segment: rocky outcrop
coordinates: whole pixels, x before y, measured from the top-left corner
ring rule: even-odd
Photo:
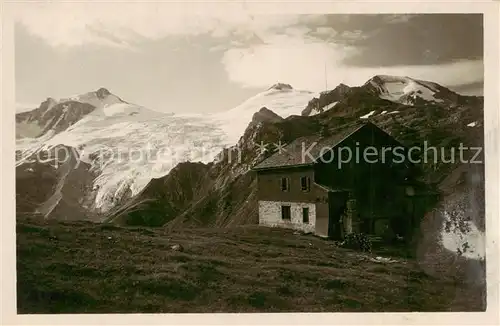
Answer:
[[[108,89],[104,88],[100,88],[95,92],[97,97],[97,98],[102,100],[106,98],[107,96],[111,95],[111,93]]]
[[[51,131],[55,134],[65,130],[95,109],[95,106],[90,104],[73,101],[66,101],[62,103],[59,103],[52,99],[49,99],[41,103],[40,107],[32,111],[16,114],[16,134],[17,138],[26,137],[39,137]]]
[[[207,187],[210,185],[212,180],[209,174],[210,166],[202,163],[195,163],[185,162],[176,166],[167,176],[151,180],[147,186],[136,196],[122,206],[118,206],[114,211],[109,214],[107,221],[119,224],[132,225],[137,225],[160,226],[169,222],[182,213],[197,198],[202,196],[208,191]]]
[[[284,119],[277,114],[265,107],[262,107],[258,112],[254,113],[254,114],[251,121],[249,126],[251,127],[260,123],[267,122],[279,122],[283,120]]]
[[[101,88],[96,91],[65,99],[57,100],[50,98],[41,103],[39,107],[31,111],[16,114],[16,138],[28,137],[32,138],[39,137],[48,133],[56,134],[64,131],[90,113],[107,105],[124,102],[105,88]]]
[[[47,219],[70,220],[90,220],[99,221],[99,216],[90,213],[93,200],[91,189],[95,174],[92,173],[89,165],[81,161],[77,149],[67,146],[59,145],[33,155],[23,164],[16,167],[16,214],[19,219],[35,215]]]
[[[341,101],[351,91],[350,87],[346,85],[341,83],[334,89],[329,91],[321,92],[319,98],[314,98],[309,102],[307,106],[302,112],[302,116],[309,116],[315,114],[321,113],[328,109],[328,106],[333,104],[333,103]]]
[[[293,90],[293,87],[289,84],[281,83],[277,83],[268,88],[268,90],[276,90],[280,91]]]

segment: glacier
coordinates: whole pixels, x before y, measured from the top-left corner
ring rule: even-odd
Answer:
[[[271,88],[254,96],[233,109],[221,112],[206,114],[194,114],[160,113],[135,104],[128,103],[109,93],[99,104],[94,97],[88,100],[89,96],[73,96],[67,100],[92,101],[96,109],[60,133],[49,132],[37,138],[24,138],[16,139],[16,166],[21,165],[35,156],[60,144],[70,146],[77,150],[80,160],[90,165],[90,169],[98,175],[93,182],[93,189],[96,193],[94,207],[97,212],[104,213],[108,211],[127,194],[133,196],[140,192],[152,179],[164,176],[179,163],[187,161],[210,163],[223,149],[236,144],[255,113],[262,107],[266,107],[285,118],[291,115],[299,115],[308,102],[315,94],[311,92],[291,89],[279,89]]]

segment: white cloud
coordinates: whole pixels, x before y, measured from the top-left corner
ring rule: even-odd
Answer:
[[[317,27],[315,31],[316,34],[321,35],[329,36],[333,36],[337,35],[337,32],[331,27]]]
[[[385,19],[386,22],[389,23],[403,23],[407,22],[416,16],[415,14],[394,14],[392,15],[388,15]]]
[[[344,31],[341,35],[342,38],[344,39],[351,40],[355,40],[366,39],[368,36],[364,34],[363,33],[361,30],[356,30],[352,31]]]
[[[292,27],[288,27],[285,29],[285,33],[288,35],[295,37],[303,37],[308,33],[312,30],[311,29],[307,27],[303,26],[298,27],[296,26]]]
[[[52,46],[74,46],[93,44],[133,49],[135,41],[142,38],[155,40],[172,35],[197,35],[206,33],[216,38],[230,37],[239,44],[215,45],[210,51],[224,51],[228,46],[223,58],[223,63],[230,79],[245,86],[266,87],[278,81],[290,82],[294,87],[315,90],[325,90],[325,64],[330,88],[341,82],[351,85],[358,85],[377,74],[405,75],[434,81],[449,86],[483,81],[483,61],[466,61],[437,66],[404,66],[373,68],[357,68],[343,65],[342,60],[356,52],[356,48],[352,46],[327,43],[307,34],[310,30],[297,24],[311,22],[320,23],[326,17],[319,15],[251,15],[242,2],[217,4],[213,2],[201,3],[165,3],[103,2],[97,3],[85,2],[16,3],[16,17],[32,33],[40,37]],[[336,31],[330,27],[317,27],[313,34],[317,36],[336,36]],[[341,33],[342,37],[353,40],[368,36],[357,30]],[[409,20],[412,15],[395,15],[387,17],[390,22],[397,22]],[[336,19],[348,21],[350,15],[339,15]]]
[[[15,5],[15,17],[20,22],[32,33],[40,37],[53,46],[77,46],[85,44],[96,44],[108,46],[116,46],[130,43],[139,38],[158,39],[171,35],[197,35],[203,33],[208,33],[215,37],[228,37],[232,31],[249,32],[264,32],[277,27],[291,26],[301,19],[301,15],[251,15],[242,3],[225,3],[221,4],[209,3],[185,3],[181,6],[177,3],[137,3],[131,2],[119,3],[107,2],[103,3],[81,2],[20,3]],[[305,15],[302,19],[311,19]]]
[[[267,41],[273,42],[248,48],[231,49],[226,52],[222,60],[230,79],[247,87],[265,87],[273,84],[278,81],[290,83],[297,88],[303,88],[316,89],[324,84],[324,65],[326,61],[328,65],[339,62],[356,49],[327,43],[311,39],[305,43],[303,38],[282,35],[270,37]]]
[[[273,43],[255,46],[247,48],[230,49],[226,51],[222,61],[229,77],[233,81],[247,87],[266,87],[278,81],[289,83],[295,88],[316,91],[321,91],[325,89],[325,67],[327,76],[328,88],[333,88],[341,82],[353,86],[361,85],[374,75],[381,74],[408,76],[436,82],[448,87],[477,82],[483,80],[483,60],[461,61],[447,64],[437,65],[379,67],[370,68],[346,66],[341,62],[347,57],[352,55],[358,50],[354,47],[343,46],[312,39],[305,43],[304,39],[288,36],[280,36],[273,39]]]

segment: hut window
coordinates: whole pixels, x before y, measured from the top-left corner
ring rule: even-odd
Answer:
[[[304,207],[302,208],[303,218],[303,223],[309,223],[309,207]]]
[[[285,177],[281,178],[281,190],[284,191],[288,191],[289,189],[289,178]]]
[[[281,206],[281,211],[282,219],[285,220],[290,220],[291,218],[291,207],[289,206]]]
[[[302,177],[301,178],[301,187],[302,191],[309,191],[310,189],[310,178],[306,176]]]

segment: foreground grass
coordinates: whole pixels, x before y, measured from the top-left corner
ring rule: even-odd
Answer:
[[[188,229],[169,232],[162,229],[126,228],[81,222],[75,223],[50,222],[46,223],[32,221],[17,224],[17,283],[19,313],[96,313],[239,312],[319,312],[368,311],[427,311],[474,310],[481,309],[472,304],[458,307],[455,298],[461,284],[427,275],[419,269],[414,261],[401,259],[394,263],[380,264],[369,259],[375,256],[335,247],[332,242],[307,235],[296,235],[292,231],[254,226],[225,229]],[[173,244],[182,244],[183,252],[170,249]]]

